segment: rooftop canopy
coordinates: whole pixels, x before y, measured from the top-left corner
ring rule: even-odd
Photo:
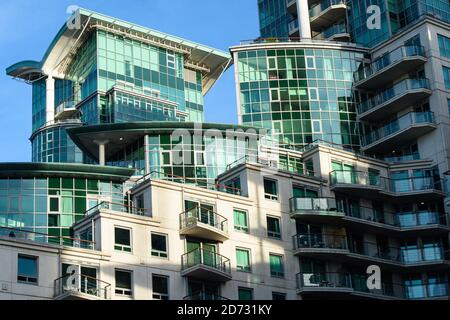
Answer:
[[[209,123],[175,122],[130,122],[126,123],[107,124],[68,128],[67,131],[70,137],[79,148],[95,159],[99,159],[98,148],[98,141],[107,141],[105,153],[106,158],[111,156],[122,150],[127,146],[142,138],[146,135],[166,134],[170,134],[179,129],[191,132],[201,131],[202,135],[207,130],[213,130],[210,134],[220,133],[224,137],[228,134],[237,136],[253,137],[254,140],[259,138],[265,134],[264,130],[260,131],[256,128],[244,126]]]
[[[220,76],[233,62],[229,53],[144,27],[88,10],[79,7],[62,27],[52,42],[41,62],[31,61],[23,61],[10,66],[6,71],[8,75],[28,81],[34,81],[41,75],[51,75],[58,78],[64,78],[66,69],[74,57],[77,49],[92,30],[99,29],[121,35],[126,38],[140,41],[183,54],[185,58],[185,67],[202,71],[203,77],[203,93],[206,94]]]
[[[134,169],[104,166],[79,164],[72,164],[66,163],[62,164],[58,163],[0,163],[0,178],[19,178],[42,177],[63,177],[86,178],[124,182],[128,180],[134,173]]]

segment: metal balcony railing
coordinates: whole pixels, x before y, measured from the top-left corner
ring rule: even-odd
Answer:
[[[363,145],[367,146],[387,137],[393,136],[400,131],[417,124],[427,124],[425,123],[433,124],[435,123],[434,112],[410,112],[382,127],[370,132],[363,137]]]
[[[180,214],[179,218],[180,220],[180,229],[195,226],[199,224],[204,224],[210,226],[223,232],[228,232],[228,219],[204,207],[200,206],[196,206]]]
[[[76,238],[67,237],[51,236],[47,234],[35,232],[27,230],[20,229],[7,227],[0,227],[0,237],[6,237],[10,239],[19,240],[32,241],[40,243],[56,245],[67,247],[79,248],[93,250],[95,242]]]
[[[430,89],[430,84],[429,79],[424,78],[418,79],[409,78],[401,81],[389,88],[385,89],[373,97],[359,103],[357,106],[359,114],[361,114],[388,102],[405,93],[410,90]]]
[[[147,216],[151,217],[151,213],[149,209],[134,207],[135,206],[130,206],[123,204],[104,201],[93,207],[89,209],[85,212],[85,216],[89,216],[97,212],[102,209],[105,209],[118,212],[126,213],[134,215],[143,216]]]
[[[206,292],[202,291],[203,292],[198,292],[191,295],[187,296],[184,297],[183,300],[200,301],[224,301],[229,300],[229,299],[216,294]]]
[[[57,297],[67,294],[80,293],[93,296],[94,297],[107,300],[111,299],[111,284],[108,283],[95,278],[80,274],[69,274],[54,280],[54,296]]]
[[[354,73],[354,78],[355,82],[359,82],[385,69],[399,61],[405,58],[417,56],[421,57],[426,58],[425,51],[424,47],[419,45],[409,45],[400,47],[390,52],[375,60],[370,64],[359,70]]]
[[[182,256],[182,271],[196,266],[203,265],[211,268],[223,273],[225,273],[231,276],[230,260],[226,257],[212,251],[207,250],[199,248],[197,248],[183,255]]]

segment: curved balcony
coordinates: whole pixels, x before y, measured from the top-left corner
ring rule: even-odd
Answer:
[[[362,150],[365,152],[370,152],[377,153],[382,152],[387,153],[397,146],[406,144],[413,141],[437,128],[435,121],[433,112],[412,112],[406,114],[384,126],[373,131],[363,137],[363,145]]]
[[[301,294],[302,296],[334,298],[349,296],[363,297],[375,299],[385,299],[389,300],[394,299],[401,299],[403,293],[396,290],[398,292],[394,294],[394,289],[392,284],[382,283],[382,286],[380,290],[368,290],[366,283],[366,277],[358,275],[353,275],[349,273],[339,272],[324,272],[322,273],[300,273],[296,275],[297,287],[297,294]]]
[[[182,256],[182,261],[181,276],[190,277],[211,281],[218,281],[223,282],[231,280],[231,275],[230,260],[227,258],[221,255],[211,251],[199,248],[187,253]]]
[[[111,299],[111,284],[85,275],[77,274],[69,274],[54,280],[54,298],[57,300],[107,300]]]
[[[182,299],[184,300],[195,301],[226,301],[230,299],[214,294],[205,292],[199,292],[188,296],[186,296]]]
[[[381,87],[387,83],[392,82],[400,76],[415,70],[420,66],[424,64],[427,60],[424,47],[417,45],[412,45],[408,46],[402,46],[378,58],[370,64],[355,72],[354,76],[355,82],[355,87],[363,89],[376,89]]]
[[[61,120],[71,118],[77,113],[77,111],[76,107],[77,103],[76,101],[64,101],[58,106],[57,107],[55,111],[55,117],[54,115],[55,120]]]
[[[413,199],[420,194],[422,201],[444,198],[445,194],[442,190],[442,182],[434,180],[434,177],[428,176],[397,179],[393,179],[382,177],[378,174],[370,172],[354,171],[337,170],[330,173],[330,190],[358,197],[371,199],[390,198],[396,198],[401,197],[405,200]]]
[[[321,298],[325,297],[329,299],[347,297],[375,299],[392,300],[438,299],[448,299],[449,293],[449,284],[444,282],[436,283],[430,283],[411,286],[406,286],[402,284],[383,282],[380,289],[367,289],[367,275],[352,274],[344,272],[323,272],[321,273],[300,273],[296,275],[297,287],[297,293],[305,297],[317,298]]]
[[[294,197],[290,199],[290,215],[292,219],[296,219],[307,220],[314,223],[325,223],[334,221],[336,222],[341,220],[341,218],[345,216],[345,213],[338,211],[337,206],[336,199],[332,198],[304,198]]]
[[[404,248],[387,246],[383,246],[377,243],[362,241],[356,241],[344,235],[332,234],[318,234],[306,233],[293,236],[294,255],[302,257],[321,259],[327,260],[331,258],[335,261],[345,263],[351,263],[365,265],[369,263],[375,263],[381,266],[388,267],[429,268],[444,269],[450,266],[449,256],[449,251],[445,251],[440,245],[430,245],[423,248]]]
[[[180,214],[179,218],[180,222],[180,234],[183,235],[212,240],[222,242],[229,239],[228,228],[228,220],[224,217],[203,207],[195,207]]]
[[[348,42],[350,39],[350,35],[348,31],[345,23],[339,23],[331,26],[319,33],[313,36],[314,41],[315,40],[322,40],[339,41]]]
[[[428,79],[413,79],[409,78],[401,81],[391,87],[384,90],[368,100],[362,102],[357,105],[358,111],[358,119],[366,121],[378,121],[387,118],[396,114],[403,109],[412,105],[430,96],[432,93]]]
[[[342,20],[346,18],[347,9],[346,0],[323,0],[317,5],[310,9],[310,21],[311,29],[315,31],[319,31]]]

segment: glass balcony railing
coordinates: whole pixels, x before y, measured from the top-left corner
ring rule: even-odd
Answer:
[[[86,211],[85,216],[88,216],[94,214],[100,210],[105,209],[118,212],[141,216],[147,216],[151,217],[151,213],[149,209],[140,208],[124,205],[126,204],[115,203],[104,201]]]
[[[438,180],[431,176],[427,176],[425,171],[422,177],[418,176],[417,177],[394,179],[383,177],[376,173],[357,171],[352,171],[338,170],[330,173],[330,180],[331,186],[342,185],[355,185],[361,187],[368,187],[372,188],[374,187],[383,191],[395,193],[406,193],[420,191],[431,191],[435,190],[440,191],[442,190],[442,181]]]
[[[30,231],[21,229],[5,227],[0,227],[0,237],[5,237],[14,240],[18,240],[31,241],[40,243],[44,244],[57,245],[65,247],[79,248],[83,249],[94,250],[94,242],[92,241],[69,237],[51,236],[47,234]]]
[[[352,287],[351,278],[350,274],[342,273],[332,273],[300,273],[296,275],[297,285],[297,289],[318,288],[347,288],[351,289]]]
[[[111,299],[111,284],[85,275],[75,274],[69,274],[55,280],[54,282],[55,298],[66,294],[80,293],[92,296],[96,298],[107,300]]]
[[[185,270],[195,266],[199,266],[203,265],[211,268],[223,273],[225,273],[231,276],[230,261],[229,259],[223,256],[212,251],[207,250],[198,248],[187,253],[182,256],[182,270]]]
[[[335,35],[348,33],[347,28],[345,23],[341,23],[339,24],[335,24],[327,28],[322,32],[314,36],[313,39],[318,40],[323,40],[328,39],[333,36]]]
[[[314,249],[325,249],[344,250],[348,250],[347,241],[346,236],[335,235],[321,234],[314,234],[306,233],[304,234],[298,234],[293,236],[293,240],[294,250],[309,248]]]
[[[213,293],[210,293],[202,291],[185,297],[184,296],[183,300],[200,301],[224,301],[229,300],[229,299]]]
[[[290,209],[292,213],[305,211],[310,212],[312,211],[323,212],[322,214],[329,212],[330,214],[335,215],[337,214],[337,204],[335,198],[306,198],[294,197],[290,199]]]
[[[398,132],[408,128],[416,124],[435,123],[434,114],[433,112],[412,112],[406,114],[384,126],[367,134],[363,138],[363,145],[367,146],[385,138],[392,136]]]
[[[423,46],[417,45],[406,46],[400,47],[385,55],[375,60],[375,61],[361,69],[355,72],[354,76],[355,82],[360,82],[373,75],[405,58],[417,56],[421,57],[426,58],[425,54],[425,50]]]
[[[324,0],[309,10],[310,16],[312,19],[319,15],[323,12],[329,8],[333,6],[342,4],[345,5],[347,1],[343,0]]]
[[[373,97],[358,104],[357,106],[359,114],[361,114],[386,103],[392,100],[410,90],[430,89],[429,79],[424,78],[420,79],[416,79],[408,78],[379,93]]]
[[[228,219],[206,208],[197,206],[180,214],[180,229],[196,226],[199,224],[203,224],[214,228],[220,231],[224,232],[228,232]]]
[[[449,287],[447,283],[432,283],[428,284],[409,285],[405,286],[405,291],[406,299],[421,299],[439,297],[444,297],[449,295]]]
[[[299,29],[299,24],[298,19],[296,19],[289,22],[288,26],[289,32],[290,34]]]

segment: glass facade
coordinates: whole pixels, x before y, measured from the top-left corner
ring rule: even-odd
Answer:
[[[294,20],[293,16],[288,13],[287,7],[287,3],[291,1],[283,0],[258,0],[259,17],[260,27],[260,33],[262,38],[279,37],[289,37],[289,30],[288,26],[290,22]]]
[[[32,162],[47,162],[51,163],[55,162],[78,163],[83,163],[84,159],[82,151],[79,149],[69,137],[66,131],[67,126],[56,125],[48,127],[34,134],[32,141]]]
[[[314,48],[277,50],[268,48],[264,50],[249,50],[237,52],[238,76],[238,81],[240,88],[240,111],[242,123],[271,130],[275,134],[279,134],[281,144],[301,147],[318,140],[323,140],[346,146],[350,148],[358,148],[360,144],[358,126],[356,120],[356,110],[354,94],[352,87],[354,74],[364,54],[351,51]]]
[[[35,177],[37,178],[0,178],[0,226],[18,228],[57,237],[66,237],[71,236],[70,227],[77,221],[83,218],[87,210],[96,205],[101,201],[108,201],[119,203],[124,203],[123,188],[122,183],[116,183],[111,181],[85,178]]]
[[[42,79],[37,81],[33,82],[32,87],[32,131],[34,132],[45,124],[46,120],[46,79]]]

